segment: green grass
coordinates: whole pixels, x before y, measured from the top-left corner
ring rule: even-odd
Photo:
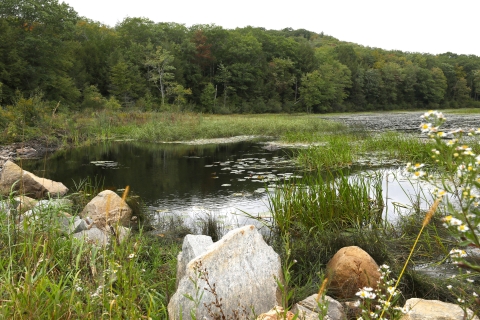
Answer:
[[[0,286],[3,290],[0,294],[0,319],[139,319],[143,318],[164,319],[168,317],[166,308],[169,297],[175,291],[176,257],[180,249],[179,241],[173,241],[159,237],[148,236],[142,232],[136,233],[126,241],[119,243],[113,241],[105,247],[78,240],[61,232],[59,218],[61,214],[58,209],[39,212],[19,224],[15,223],[18,214],[14,211],[0,210]],[[13,203],[13,198],[2,199]]]
[[[318,171],[349,167],[360,161],[373,160],[380,163],[384,160],[394,160],[406,162],[415,162],[434,163],[429,152],[436,146],[433,142],[415,135],[399,132],[387,132],[371,134],[371,133],[364,132],[360,134],[343,133],[332,135],[324,135],[318,143],[314,144],[307,148],[299,149],[295,152],[295,157],[298,163],[309,170],[314,170]]]
[[[425,213],[412,201],[412,211],[393,225],[381,219],[382,199],[381,180],[379,176],[352,176],[344,169],[365,158],[387,159],[434,164],[430,154],[433,144],[417,135],[395,132],[372,134],[360,128],[347,128],[342,124],[321,119],[314,115],[207,115],[188,113],[149,113],[100,111],[94,113],[60,114],[41,123],[41,127],[26,129],[27,137],[36,137],[40,133],[53,143],[75,145],[117,138],[131,138],[146,141],[170,141],[228,137],[239,135],[265,135],[277,137],[286,142],[314,143],[318,144],[294,153],[298,162],[308,169],[307,178],[283,184],[271,191],[269,201],[273,216],[272,233],[266,239],[282,257],[282,262],[296,261],[291,268],[291,279],[288,289],[292,292],[289,304],[316,292],[322,280],[325,265],[335,252],[345,246],[356,245],[367,251],[379,264],[386,263],[392,267],[394,275],[398,275],[419,230]],[[159,237],[140,232],[121,244],[114,242],[105,248],[78,241],[62,234],[56,224],[58,212],[46,212],[42,218],[45,223],[15,224],[15,217],[0,209],[0,319],[118,319],[167,319],[166,306],[175,289],[176,261],[182,237],[193,231],[182,223],[181,218],[170,217],[157,225]],[[431,277],[409,268],[400,285],[404,298],[419,297],[456,303],[456,297],[445,286],[451,282],[465,290],[474,290],[455,280]],[[440,211],[423,231],[410,264],[441,263],[454,243],[442,225]],[[71,196],[78,211],[101,187],[101,182],[87,179],[78,183],[79,192]],[[221,224],[210,217],[200,223],[202,232],[220,238]],[[469,109],[451,111],[457,113],[470,113]],[[478,154],[480,146],[476,145],[473,151]]]

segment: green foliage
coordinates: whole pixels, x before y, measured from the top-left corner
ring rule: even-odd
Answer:
[[[15,104],[16,90],[27,96],[33,95],[36,90],[41,90],[47,103],[61,103],[63,108],[77,109],[78,105],[95,105],[99,94],[105,98],[113,94],[123,107],[134,107],[147,111],[160,109],[152,103],[159,101],[164,111],[172,108],[166,104],[188,105],[190,109],[210,113],[312,112],[326,112],[370,110],[383,110],[448,106],[456,108],[474,106],[479,97],[480,87],[479,81],[480,58],[473,55],[458,55],[451,53],[436,55],[383,50],[340,41],[330,36],[301,29],[267,30],[260,28],[248,27],[231,30],[212,25],[196,25],[189,27],[176,23],[156,23],[148,19],[135,17],[126,18],[112,28],[86,18],[82,18],[69,6],[56,0],[4,0],[0,6],[0,79],[2,86],[1,104]],[[89,86],[96,86],[98,94],[89,101]]]
[[[319,67],[319,69],[305,75],[302,79],[303,84],[300,88],[300,92],[303,98],[303,101],[307,108],[307,113],[311,112],[313,106],[317,111],[324,112],[332,111],[332,107],[337,103],[341,103],[347,96],[345,89],[351,87],[351,82],[350,77],[351,73],[349,69],[339,62],[332,64],[324,64]]]
[[[60,214],[59,209],[38,211],[35,216],[27,218],[20,224],[16,224],[12,216],[0,209],[0,235],[1,243],[6,244],[0,247],[0,284],[2,288],[2,308],[0,308],[0,317],[10,319],[52,319],[73,318],[98,319],[107,316],[114,319],[127,318],[136,319],[152,317],[167,318],[168,292],[173,292],[175,284],[175,263],[179,248],[178,244],[155,239],[139,233],[119,244],[114,241],[104,248],[71,237],[67,237],[59,232]]]
[[[105,107],[107,101],[100,93],[97,87],[93,85],[90,85],[85,87],[83,93],[83,100],[81,106],[83,108],[90,108],[96,110],[101,109]]]
[[[208,83],[205,87],[200,97],[200,100],[205,112],[209,113],[213,113],[215,109],[216,97],[216,89],[215,89],[213,84],[212,83]]]
[[[319,172],[302,180],[298,180],[294,183],[287,183],[282,186],[278,186],[269,196],[269,201],[273,218],[273,225],[283,235],[308,229],[312,232],[321,232],[332,229],[343,230],[350,228],[361,228],[381,221],[381,215],[383,207],[381,179],[379,176],[360,176],[348,177],[341,174],[337,176],[330,173],[325,176]]]

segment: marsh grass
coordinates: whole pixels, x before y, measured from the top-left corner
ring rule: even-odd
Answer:
[[[296,151],[294,156],[297,162],[303,167],[307,168],[307,170],[322,170],[348,167],[355,161],[356,156],[352,147],[352,140],[347,136],[341,135],[339,136],[333,135],[331,136],[324,137],[324,142],[319,146],[311,146],[306,149],[299,149]]]
[[[278,229],[281,234],[292,232],[294,225],[302,225],[302,230],[312,230],[316,232],[322,232],[328,229],[362,228],[381,221],[381,217],[383,206],[381,177],[377,175],[362,175],[348,176],[339,172],[336,176],[331,173],[311,175],[294,183],[285,183],[269,193],[269,199],[273,220],[273,226]]]
[[[331,169],[350,167],[362,159],[375,159],[380,163],[384,160],[409,161],[433,163],[430,153],[435,144],[428,140],[410,134],[398,132],[370,133],[364,132],[360,134],[344,133],[343,132],[333,135],[325,135],[315,144],[305,149],[298,149],[295,153],[295,157],[299,165],[310,170],[319,171]]]
[[[183,114],[163,114],[155,121],[150,121],[131,133],[132,138],[147,141],[167,141],[190,140],[201,138],[219,138],[236,136],[241,135],[256,135],[263,136],[288,137],[297,136],[297,138],[310,133],[314,134],[331,132],[335,132],[346,128],[342,124],[309,116],[295,115],[231,115],[227,116],[213,115],[206,115],[185,113]]]

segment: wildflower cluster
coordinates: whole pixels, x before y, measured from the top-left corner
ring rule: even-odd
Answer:
[[[424,164],[407,164],[407,171],[411,172],[413,177],[423,179],[436,186],[433,193],[437,198],[448,194],[453,203],[446,204],[450,214],[443,218],[443,225],[459,240],[459,245],[480,248],[479,238],[480,234],[480,157],[466,142],[473,144],[477,143],[475,136],[480,134],[480,128],[468,130],[456,129],[447,132],[441,131],[440,126],[447,120],[441,112],[429,111],[420,117],[425,121],[421,125],[421,131],[436,141],[436,148],[432,149],[431,156],[439,169],[443,169],[447,173],[444,177],[436,178],[426,173]],[[465,261],[466,254],[460,252],[466,252],[460,249],[453,249],[449,257],[462,266],[480,272],[480,266],[470,264]]]
[[[360,299],[355,304],[360,307],[362,311],[361,315],[357,318],[358,320],[369,319],[392,319],[401,313],[407,313],[402,307],[395,306],[397,301],[400,296],[400,292],[394,287],[395,279],[390,279],[390,275],[391,271],[388,265],[384,265],[380,266],[379,271],[381,275],[375,290],[369,287],[365,287],[359,290],[356,294]]]
[[[431,150],[431,157],[435,165],[436,175],[428,174],[424,164],[408,164],[406,170],[410,172],[414,178],[419,178],[435,186],[432,194],[437,198],[445,198],[447,214],[442,218],[444,227],[448,229],[449,233],[457,239],[457,248],[452,249],[449,254],[450,260],[471,275],[464,279],[468,283],[474,282],[475,275],[480,271],[480,264],[468,260],[468,248],[475,248],[480,249],[480,211],[479,207],[480,201],[480,158],[478,144],[478,136],[480,132],[480,128],[467,130],[457,129],[442,132],[440,126],[447,120],[441,112],[433,111],[428,111],[421,118],[425,121],[421,125],[421,131],[435,141],[435,148]],[[473,301],[480,304],[477,292],[468,293],[461,286],[457,286],[460,291],[455,293],[460,304],[466,304]],[[453,293],[456,287],[447,286]]]

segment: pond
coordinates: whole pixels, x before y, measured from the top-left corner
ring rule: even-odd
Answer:
[[[128,184],[132,194],[138,195],[155,219],[167,216],[181,216],[187,220],[211,216],[223,220],[227,228],[254,222],[245,217],[245,212],[252,216],[269,217],[268,198],[264,187],[274,188],[276,183],[291,179],[300,178],[304,173],[299,170],[290,159],[293,149],[268,150],[263,143],[250,141],[237,143],[197,145],[156,143],[145,143],[130,141],[113,141],[111,142],[60,151],[42,160],[24,161],[24,168],[39,176],[61,182],[74,192],[81,180],[88,178],[101,184],[103,188],[121,192]],[[424,187],[410,181],[403,176],[402,166],[372,169],[365,165],[355,170],[355,173],[364,172],[382,175],[382,186],[385,205],[384,214],[389,221],[395,221],[399,214],[409,211],[409,206]]]
[[[24,161],[24,168],[39,176],[61,182],[73,192],[81,180],[88,178],[101,183],[104,189],[121,190],[129,185],[132,193],[139,196],[150,211],[158,215],[178,215],[194,218],[198,215],[212,214],[219,218],[226,217],[241,224],[245,218],[236,215],[245,211],[253,215],[261,215],[268,212],[268,202],[265,192],[265,186],[276,181],[288,180],[294,176],[294,164],[289,158],[290,150],[266,150],[263,143],[247,142],[224,144],[192,145],[183,144],[145,143],[129,141],[114,141],[106,143],[60,151],[50,156],[46,160]]]

